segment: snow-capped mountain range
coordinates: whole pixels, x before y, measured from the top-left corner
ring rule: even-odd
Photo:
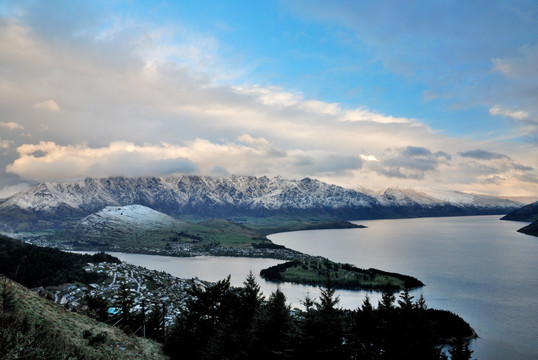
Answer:
[[[31,227],[62,226],[111,206],[142,205],[171,216],[192,215],[216,217],[290,215],[327,215],[347,219],[359,219],[486,214],[503,214],[523,205],[514,201],[489,196],[475,195],[452,191],[428,190],[423,191],[396,189],[388,189],[382,194],[345,188],[308,178],[300,180],[291,180],[278,177],[273,178],[245,176],[215,177],[186,175],[171,177],[129,177],[92,178],[76,181],[42,183],[0,201],[0,223],[15,228],[22,222]]]

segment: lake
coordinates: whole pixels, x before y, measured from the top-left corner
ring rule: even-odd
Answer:
[[[373,268],[410,275],[421,280],[427,285],[410,293],[416,298],[423,293],[429,307],[449,310],[463,317],[477,332],[480,337],[473,345],[473,358],[481,360],[510,359],[515,360],[538,359],[538,238],[515,232],[525,223],[500,221],[498,216],[474,216],[470,217],[456,217],[361,221],[356,223],[366,225],[365,229],[318,230],[274,234],[268,237],[276,243],[308,254],[324,256],[334,261],[350,263],[362,268]],[[231,274],[232,285],[240,286],[251,269],[258,276],[259,270],[281,262],[277,260],[241,258],[211,257],[179,258],[147,255],[112,253],[124,261],[152,269],[165,271],[182,278],[196,277],[214,282]],[[308,291],[312,297],[319,297],[319,288],[288,284],[281,284],[280,288],[293,306],[299,306]],[[378,293],[339,291],[340,307],[353,309],[361,305],[366,293],[370,296],[373,304],[377,304],[379,297]],[[264,294],[269,295],[278,286],[258,278]]]
[[[350,263],[363,268],[372,267],[415,276],[426,284],[424,288],[411,292],[416,297],[423,293],[429,307],[449,310],[462,316],[477,332],[480,338],[474,345],[474,359],[538,359],[538,238],[515,232],[525,223],[498,220],[498,216],[431,218],[365,221],[357,222],[368,227],[367,229],[331,230],[276,234],[269,237],[276,243],[314,255],[322,255],[336,261]]]

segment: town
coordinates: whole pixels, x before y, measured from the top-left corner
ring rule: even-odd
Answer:
[[[210,283],[197,279],[180,279],[165,272],[161,272],[125,263],[114,263],[103,262],[95,264],[91,263],[86,264],[85,271],[104,275],[102,282],[87,284],[65,284],[43,288],[33,289],[42,295],[70,310],[82,313],[89,313],[88,299],[99,299],[105,304],[108,317],[107,321],[113,325],[122,321],[123,317],[122,309],[127,300],[129,304],[130,313],[149,317],[152,313],[159,312],[164,320],[165,328],[170,326],[183,307],[187,294],[186,289],[192,286],[204,287]]]

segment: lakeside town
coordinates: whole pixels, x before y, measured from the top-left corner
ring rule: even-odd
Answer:
[[[192,286],[205,286],[210,283],[195,278],[191,279],[183,279],[175,277],[165,272],[146,269],[146,268],[125,263],[117,263],[102,262],[98,263],[87,263],[84,269],[88,272],[102,275],[103,281],[89,284],[76,283],[35,289],[39,293],[70,310],[82,313],[88,312],[88,299],[99,299],[105,304],[109,320],[118,322],[122,320],[122,306],[128,301],[130,313],[148,316],[156,312],[160,312],[166,327],[170,326],[184,306],[187,295],[186,289]]]

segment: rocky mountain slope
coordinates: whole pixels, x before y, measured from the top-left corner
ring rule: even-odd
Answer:
[[[171,216],[192,215],[214,217],[249,216],[260,217],[278,215],[307,216],[330,216],[345,219],[360,219],[487,214],[503,214],[522,205],[513,201],[491,197],[454,192],[428,193],[397,189],[389,189],[382,194],[368,193],[324,183],[314,179],[290,180],[279,177],[274,178],[245,176],[216,177],[200,176],[178,176],[174,177],[114,177],[98,179],[93,178],[77,181],[41,183],[34,187],[16,194],[0,202],[0,224],[6,230],[18,231],[54,227],[65,227],[86,216],[95,213],[108,206],[143,205]]]

